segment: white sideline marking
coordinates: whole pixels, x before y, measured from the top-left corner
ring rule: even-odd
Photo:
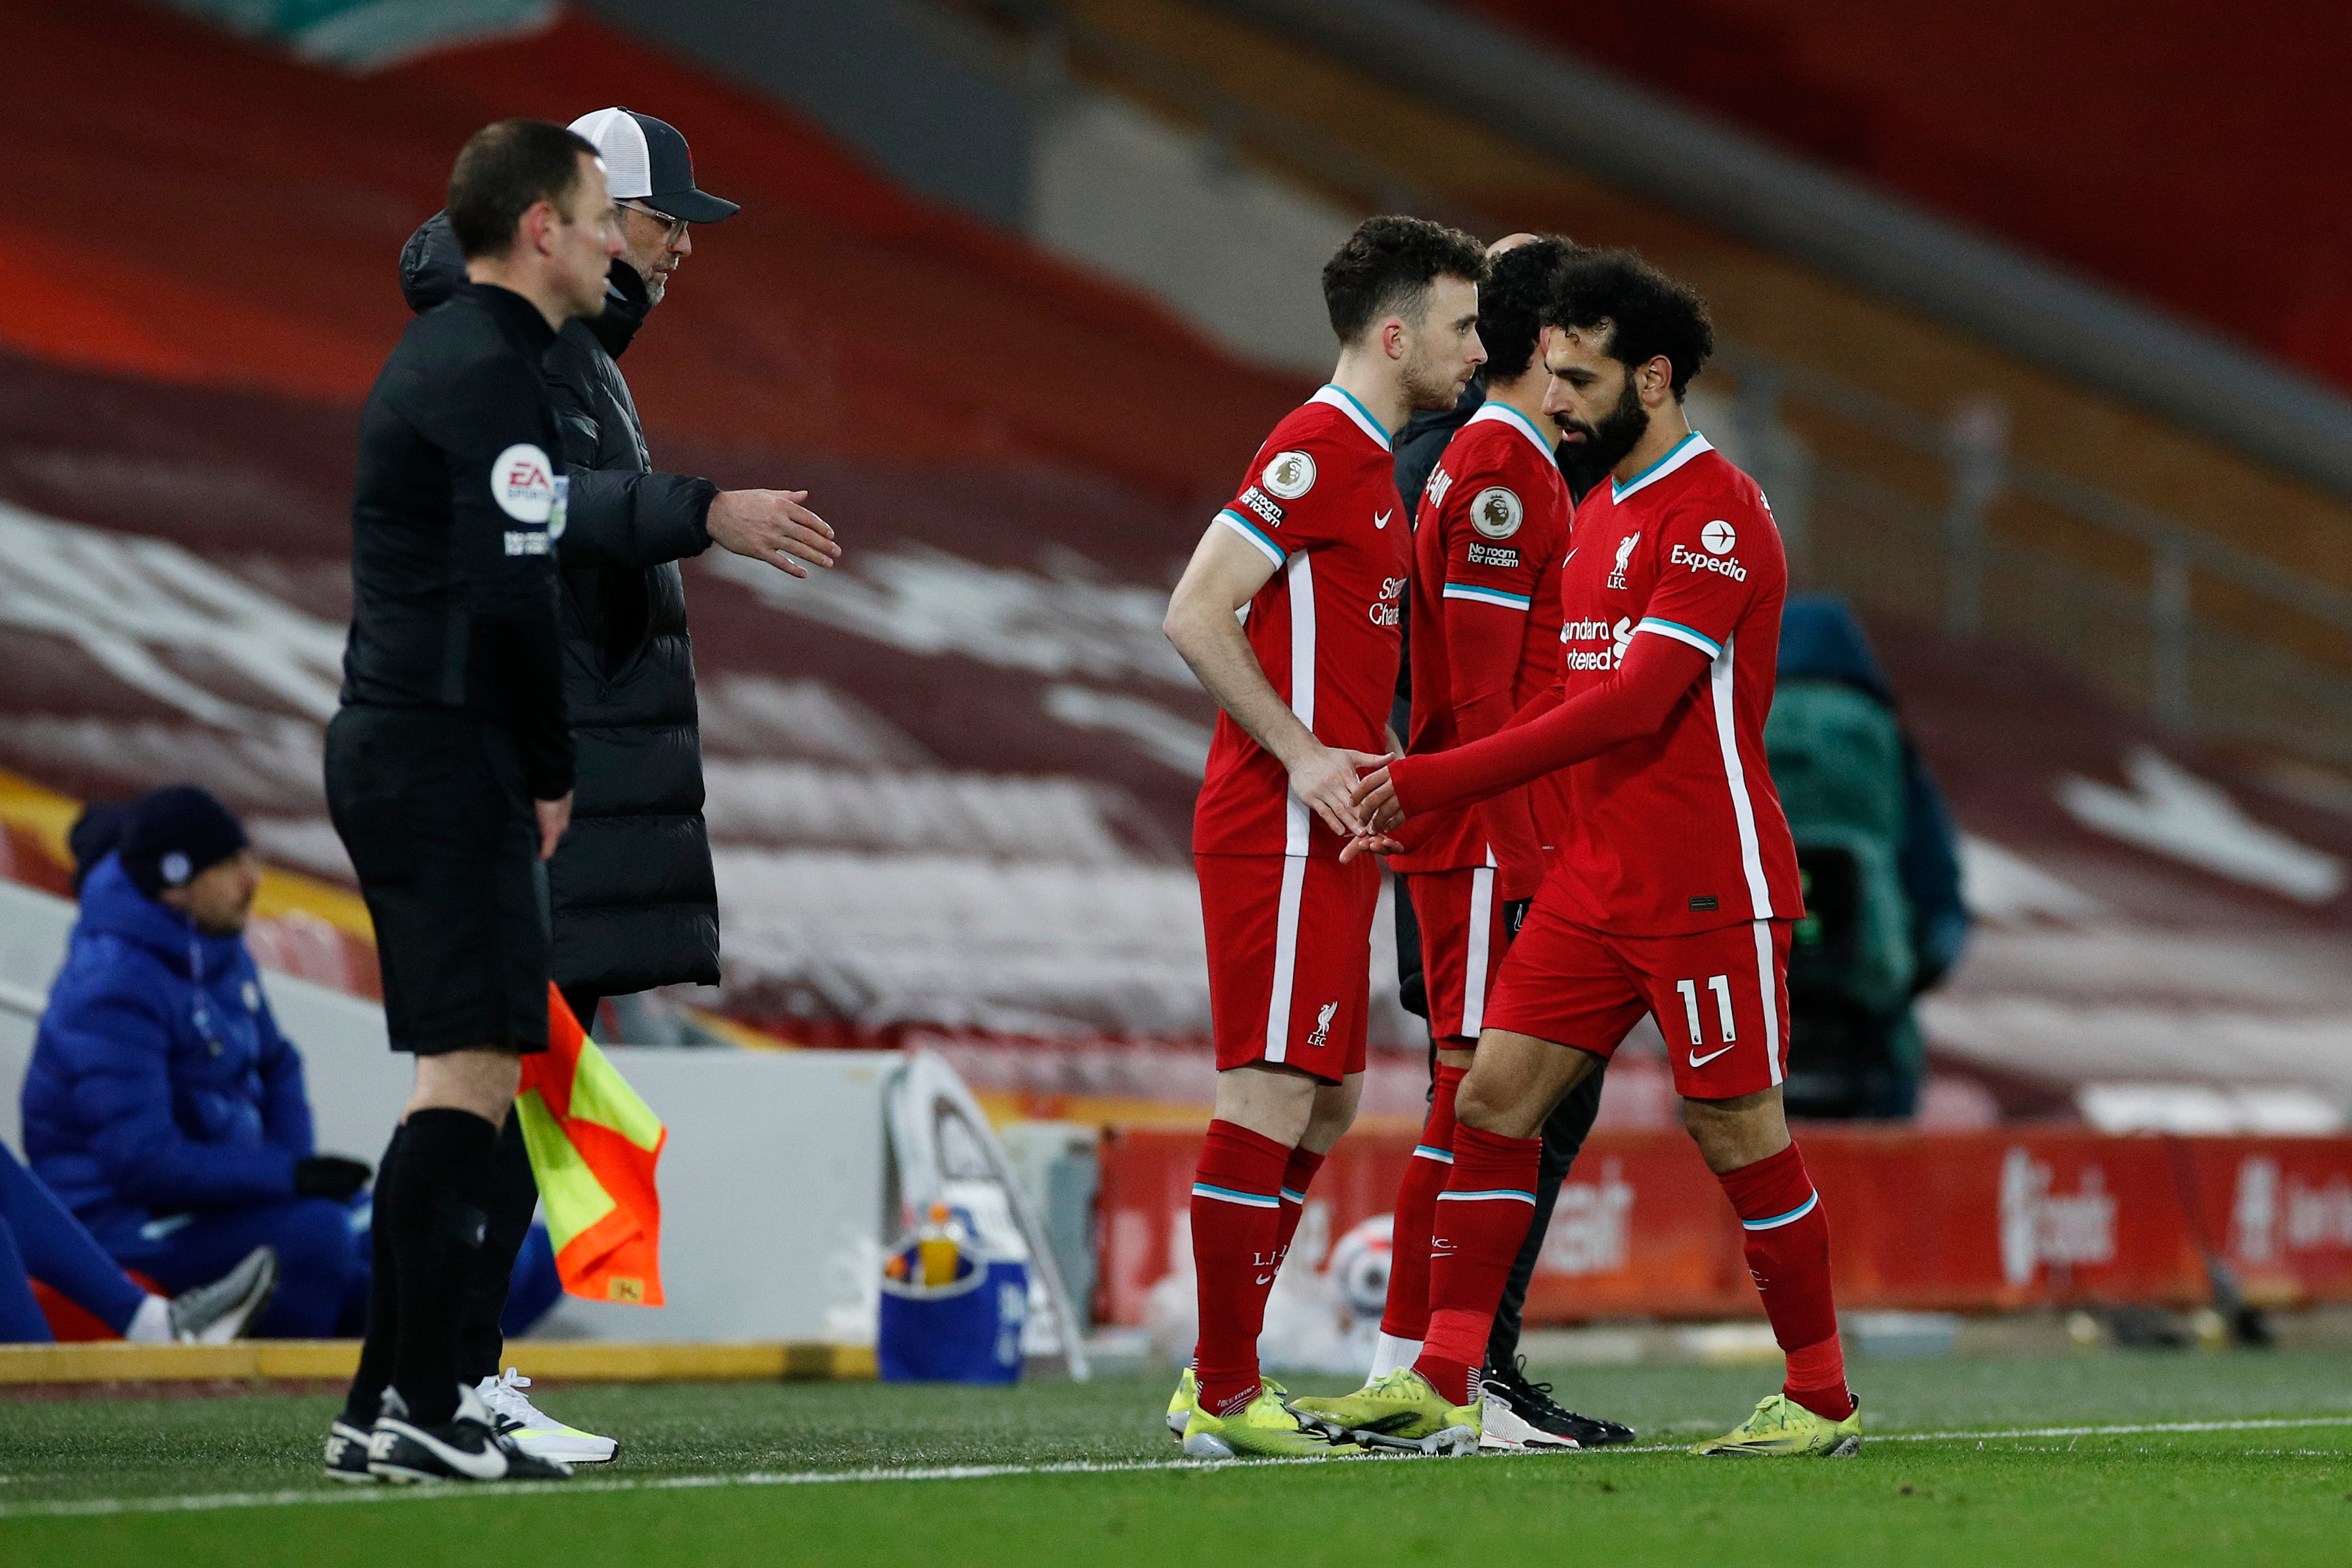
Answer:
[[[1021,1476],[1220,1471],[1227,1468],[1283,1467],[1352,1461],[1307,1458],[1203,1462],[1188,1460],[1108,1462],[1091,1461],[828,1471],[770,1472],[502,1484],[479,1488],[453,1484],[325,1488],[253,1492],[75,1500],[0,1505],[0,1518],[91,1516],[522,1496],[858,1483],[961,1480]],[[2108,1436],[2285,1429],[2352,1426],[2352,1414],[2324,1416],[1865,1435],[1867,1442],[1988,1440],[2053,1436]],[[1685,1446],[1679,1444],[1592,1449],[1593,1456],[1675,1452]],[[1369,1458],[1403,1462],[1412,1458],[1401,1454]]]
[[[2292,1428],[2352,1425],[2352,1415],[2318,1417],[2249,1419],[2226,1421],[2045,1427],[1998,1431],[1958,1431],[1865,1435],[1865,1441],[1925,1441],[2097,1435],[2126,1435]]]
[[[446,1500],[461,1497],[594,1493],[895,1481],[962,1480],[1019,1476],[1207,1470],[1339,1462],[1336,1459],[1308,1458],[1223,1461],[1213,1464],[1188,1460],[1111,1462],[1069,1461],[1045,1464],[977,1466],[657,1477],[623,1479],[499,1483],[494,1489],[436,1483],[364,1486],[349,1483],[340,1489],[79,1500],[0,1506],[0,1517],[74,1516]]]

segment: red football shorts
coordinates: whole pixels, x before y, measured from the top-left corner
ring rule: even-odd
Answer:
[[[1195,858],[1202,906],[1218,1070],[1260,1062],[1293,1066],[1331,1083],[1365,1068],[1370,931],[1381,876],[1377,858],[1365,855],[1346,865],[1327,857],[1197,855]]]
[[[1495,868],[1476,868],[1405,875],[1406,889],[1419,924],[1431,1034],[1452,1049],[1474,1046],[1483,1026],[1487,996],[1510,942],[1504,902],[1496,896]]]
[[[1653,1015],[1666,1043],[1677,1093],[1687,1099],[1721,1100],[1754,1093],[1783,1081],[1789,1038],[1787,975],[1791,924],[1782,920],[1749,921],[1689,935],[1636,937],[1608,934],[1568,920],[1538,896],[1508,952],[1486,1005],[1485,1024],[1609,1058],[1643,1012]]]

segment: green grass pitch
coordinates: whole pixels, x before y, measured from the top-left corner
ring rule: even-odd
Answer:
[[[1159,1377],[982,1390],[849,1384],[542,1389],[556,1413],[623,1437],[621,1461],[544,1492],[337,1488],[315,1477],[318,1443],[333,1401],[293,1396],[0,1405],[0,1564],[456,1564],[1189,1563],[1249,1559],[1286,1564],[1543,1563],[2352,1563],[2352,1356],[2287,1352],[1855,1363],[1872,1441],[1850,1461],[1701,1461],[1675,1451],[1223,1467],[1180,1466],[1158,1419],[1168,1384]],[[1759,1368],[1631,1367],[1557,1373],[1566,1402],[1636,1423],[1646,1444],[1689,1439],[1727,1428],[1773,1381]],[[1019,1470],[963,1478],[923,1474],[973,1466]]]

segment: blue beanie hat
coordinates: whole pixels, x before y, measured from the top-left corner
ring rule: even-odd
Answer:
[[[117,851],[127,876],[142,893],[153,900],[163,888],[184,886],[195,876],[247,848],[248,839],[239,820],[208,792],[191,784],[158,789],[134,802]]]
[[[77,896],[90,872],[108,856],[119,847],[122,836],[135,808],[136,802],[94,802],[87,805],[68,831],[68,844],[74,861],[71,888]]]

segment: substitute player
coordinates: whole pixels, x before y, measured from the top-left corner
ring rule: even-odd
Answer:
[[[1183,1419],[1185,1452],[1204,1458],[1331,1450],[1283,1407],[1280,1389],[1260,1378],[1255,1350],[1265,1302],[1313,1174],[1353,1117],[1364,1066],[1370,924],[1380,886],[1376,862],[1339,858],[1361,826],[1351,803],[1359,769],[1387,761],[1386,717],[1400,662],[1400,614],[1409,575],[1412,535],[1391,478],[1391,437],[1416,409],[1450,407],[1485,355],[1475,328],[1484,256],[1471,237],[1424,220],[1386,216],[1363,222],[1323,270],[1324,297],[1341,351],[1331,382],[1278,425],[1254,458],[1237,495],[1208,528],[1171,598],[1165,632],[1221,708],[1195,817],[1194,847],[1202,895],[1219,1081],[1190,1209],[1201,1321],[1195,1364],[1170,1413]]]
[[[1538,360],[1540,313],[1570,245],[1559,238],[1536,238],[1493,256],[1479,300],[1486,399],[1451,439],[1423,488],[1415,527],[1410,618],[1412,707],[1409,754],[1435,752],[1495,732],[1556,678],[1560,620],[1559,577],[1573,505],[1553,453],[1557,430],[1542,409],[1549,373]],[[1426,1324],[1429,1243],[1435,1203],[1452,1161],[1455,1093],[1481,1030],[1487,989],[1542,875],[1559,824],[1548,779],[1422,823],[1419,847],[1392,857],[1419,921],[1429,1021],[1437,1049],[1431,1110],[1396,1196],[1392,1268],[1371,1377],[1376,1380],[1417,1358]]]
[[[1488,1407],[1486,1445],[1507,1447],[1515,1436],[1512,1416],[1533,1430],[1518,1437],[1521,1444],[1588,1447],[1632,1441],[1635,1434],[1621,1423],[1583,1415],[1555,1400],[1550,1384],[1529,1380],[1518,1352],[1525,1299],[1540,1257],[1559,1191],[1594,1122],[1607,1077],[1605,1069],[1592,1072],[1558,1104],[1542,1127],[1543,1146],[1528,1231],[1504,1287],[1488,1347],[1485,1393],[1508,1406],[1508,1418]],[[1546,374],[1535,362],[1538,310],[1548,300],[1548,289],[1512,304],[1495,279],[1495,258],[1540,237],[1517,232],[1488,246],[1489,278],[1481,290],[1481,337],[1490,358],[1452,410],[1416,414],[1395,439],[1397,485],[1409,508],[1415,508],[1453,437],[1487,401],[1487,380],[1507,372]],[[1408,880],[1401,873],[1392,882],[1401,1005],[1428,1021],[1428,976]],[[1559,438],[1554,453],[1572,504],[1608,476],[1591,468],[1580,438]],[[1400,734],[1410,733],[1413,653],[1418,622],[1410,608],[1403,626],[1407,654],[1391,721]],[[1422,1167],[1422,1206],[1430,1211],[1445,1177],[1442,1164]],[[1430,1037],[1428,1100],[1434,1105],[1439,1065],[1437,1034]],[[1527,907],[1524,899],[1506,905],[1507,923],[1514,931]],[[1415,1300],[1425,1303],[1425,1254],[1415,1276]],[[1391,1369],[1397,1357],[1375,1355],[1374,1377]],[[1560,435],[1548,421],[1538,418],[1546,435]],[[1557,609],[1557,595],[1540,602]]]
[[[1438,1206],[1428,1335],[1417,1363],[1346,1398],[1297,1403],[1328,1427],[1451,1452],[1475,1445],[1478,1373],[1498,1292],[1526,1226],[1544,1115],[1648,1011],[1667,1037],[1686,1125],[1743,1225],[1749,1268],[1787,1360],[1787,1382],[1735,1430],[1694,1450],[1712,1454],[1844,1455],[1860,1447],[1859,1408],[1846,1386],[1831,1285],[1828,1224],[1782,1117],[1790,923],[1802,913],[1793,844],[1767,770],[1762,731],[1770,703],[1786,573],[1779,533],[1760,490],[1686,425],[1681,395],[1713,347],[1700,299],[1627,252],[1571,259],[1549,312],[1548,408],[1612,463],[1612,483],[1580,508],[1564,574],[1561,683],[1502,733],[1453,751],[1404,759],[1363,781],[1358,803],[1375,834],[1416,817],[1489,798],[1561,769],[1568,837],[1497,979],[1473,1066],[1458,1091],[1455,1159]]]

